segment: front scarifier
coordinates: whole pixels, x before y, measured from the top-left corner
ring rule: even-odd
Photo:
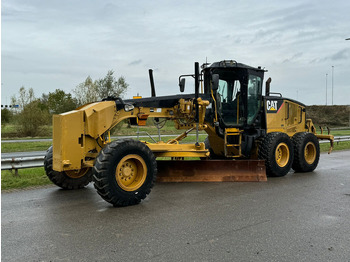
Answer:
[[[84,187],[93,179],[96,190],[103,199],[115,206],[126,206],[138,204],[149,194],[156,180],[166,182],[225,182],[267,181],[266,175],[277,177],[285,176],[292,168],[297,172],[310,172],[316,168],[319,160],[319,140],[326,139],[330,141],[332,150],[333,135],[318,134],[311,120],[306,118],[305,105],[297,101],[282,97],[282,95],[270,92],[271,78],[266,83],[265,96],[262,92],[264,69],[252,67],[230,60],[226,60],[210,64],[204,64],[200,72],[198,63],[195,63],[195,74],[179,76],[179,84],[181,93],[185,88],[185,77],[195,80],[195,93],[156,97],[152,70],[149,71],[152,97],[147,98],[124,100],[120,98],[109,97],[99,102],[91,103],[69,112],[53,116],[53,146],[49,149],[45,158],[45,170],[51,181],[64,189],[75,189]],[[152,143],[126,139],[111,141],[110,132],[113,127],[126,120],[133,126],[145,126],[148,118],[152,118],[155,125],[159,131],[168,120],[173,121],[176,129],[183,130],[182,134],[167,141],[156,140]],[[196,134],[195,143],[182,143],[183,139],[191,132]],[[199,141],[199,131],[205,131],[208,135],[204,142]]]

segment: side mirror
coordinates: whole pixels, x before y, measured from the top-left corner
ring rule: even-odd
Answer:
[[[185,78],[182,78],[179,83],[180,91],[181,93],[184,92],[185,88]]]
[[[213,74],[212,77],[212,90],[215,91],[218,89],[219,85],[219,74]]]

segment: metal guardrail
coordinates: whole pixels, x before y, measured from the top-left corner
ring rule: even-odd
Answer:
[[[29,157],[17,158],[13,158],[1,159],[1,170],[21,169],[26,168],[38,167],[42,167],[43,166],[44,156],[39,156],[35,157]]]
[[[18,169],[31,168],[38,167],[42,167],[43,165],[45,155],[43,154],[42,156],[28,157],[9,158],[5,159],[1,159],[1,170],[15,170],[16,174],[18,171]],[[334,138],[334,142],[339,143],[339,142],[350,141],[350,136],[339,136],[341,137],[336,137]],[[320,143],[329,143],[329,141],[323,140],[321,140]]]
[[[337,143],[345,141],[350,141],[350,136],[337,136],[339,137],[334,137],[334,142]],[[327,140],[322,140],[318,143],[329,143],[329,141]]]
[[[43,156],[30,157],[12,158],[1,159],[1,170],[15,170],[15,175],[18,175],[18,169],[31,168],[39,167],[43,167],[44,163],[44,156],[45,158],[44,154]]]

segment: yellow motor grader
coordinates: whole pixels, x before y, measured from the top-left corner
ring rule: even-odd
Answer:
[[[74,189],[83,187],[93,180],[98,194],[105,200],[115,206],[124,206],[137,204],[149,194],[157,178],[161,181],[266,181],[266,176],[285,176],[291,168],[298,172],[311,172],[317,167],[320,153],[319,139],[328,139],[331,143],[330,152],[333,145],[333,136],[329,134],[316,134],[316,130],[311,120],[306,118],[305,105],[295,100],[284,98],[281,94],[270,92],[270,78],[266,81],[265,96],[262,92],[263,86],[264,69],[251,67],[232,60],[226,60],[200,66],[196,61],[194,74],[179,76],[180,91],[184,93],[186,77],[193,78],[195,83],[195,93],[156,97],[152,71],[149,70],[152,96],[147,98],[124,100],[114,97],[108,97],[99,102],[87,104],[74,110],[53,117],[53,146],[48,149],[44,163],[47,175],[54,184],[65,189]],[[119,139],[111,142],[110,130],[126,119],[131,125],[144,126],[148,118],[152,118],[159,129],[167,119],[174,121],[176,129],[184,130],[183,134],[166,142],[160,141],[151,143],[130,139]],[[180,142],[191,132],[196,134],[196,140],[193,144]],[[199,132],[204,130],[208,135],[204,142],[199,142]]]

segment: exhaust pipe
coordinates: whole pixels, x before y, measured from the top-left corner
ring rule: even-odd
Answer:
[[[266,81],[265,96],[269,96],[270,92],[270,84],[272,80],[270,77],[269,77],[267,81]]]
[[[155,88],[153,76],[153,70],[151,69],[149,69],[149,74],[151,89],[151,95],[152,97],[156,97]]]

